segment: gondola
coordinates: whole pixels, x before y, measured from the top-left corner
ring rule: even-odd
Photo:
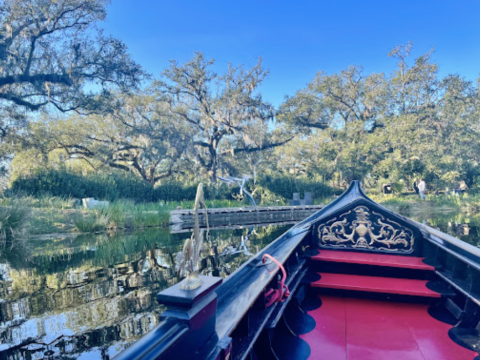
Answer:
[[[480,337],[480,249],[434,229],[388,210],[367,197],[357,180],[342,195],[318,212],[297,224],[244,264],[226,279],[201,276],[202,285],[196,289],[184,290],[177,284],[159,293],[156,300],[167,307],[159,326],[117,356],[117,360],[131,359],[140,360],[164,359],[187,360],[193,359],[230,360],[284,359],[369,360],[379,359],[468,360],[479,359]]]

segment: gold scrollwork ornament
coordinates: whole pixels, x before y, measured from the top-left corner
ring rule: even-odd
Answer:
[[[404,252],[408,253],[413,251],[414,235],[412,231],[389,219],[378,213],[371,211],[365,206],[359,206],[352,210],[348,211],[335,218],[334,218],[319,226],[318,231],[319,235],[320,245],[332,247],[347,247],[387,251]],[[354,218],[349,214],[353,214]]]

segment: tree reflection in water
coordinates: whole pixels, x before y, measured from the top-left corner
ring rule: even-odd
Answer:
[[[480,247],[480,214],[453,213],[451,212],[446,213],[438,212],[434,214],[430,213],[425,213],[403,214],[419,222],[434,228],[468,243],[476,247]]]
[[[174,261],[175,256],[190,233],[170,234],[167,230],[159,229],[140,233],[88,236],[82,236],[69,240],[31,241],[28,247],[0,253],[0,359],[109,359],[156,326],[164,308],[156,304],[155,297],[159,291],[178,282]],[[202,274],[226,277],[257,252],[287,230],[290,226],[265,226],[257,228],[210,231],[210,242],[203,253],[200,267]]]

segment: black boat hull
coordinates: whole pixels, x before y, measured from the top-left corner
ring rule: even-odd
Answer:
[[[308,358],[318,350],[301,337],[313,321],[308,314],[322,299],[310,295],[320,290],[333,306],[344,298],[367,299],[371,301],[395,301],[403,303],[425,303],[445,310],[453,325],[448,333],[455,343],[476,352],[480,343],[477,329],[480,321],[480,250],[455,238],[395,213],[370,200],[364,193],[358,182],[353,182],[345,193],[323,209],[296,225],[244,264],[225,280],[215,278],[200,288],[195,296],[179,290],[177,285],[159,294],[158,301],[168,305],[168,310],[162,315],[164,320],[156,329],[119,355],[115,359],[270,359],[289,358],[291,351],[298,351],[296,358]],[[274,263],[264,264],[261,260],[265,254],[271,255],[285,268],[290,295],[286,301],[275,302],[272,306],[266,306],[265,294],[271,289],[278,290],[280,270]],[[392,268],[387,256],[396,256],[404,263]],[[388,284],[396,281],[399,285],[397,290],[391,290]],[[355,287],[355,282],[365,281],[365,288]],[[352,301],[360,308],[368,308],[368,304]],[[314,261],[316,256],[323,253],[319,264]],[[363,254],[353,260],[349,253]],[[422,259],[425,266],[415,263],[416,259]],[[405,310],[417,311],[419,307],[414,306]],[[328,255],[343,255],[332,260]],[[291,346],[287,350],[284,345],[287,341]],[[291,318],[303,319],[292,323]]]

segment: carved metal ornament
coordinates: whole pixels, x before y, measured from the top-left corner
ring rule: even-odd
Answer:
[[[365,206],[359,206],[354,209],[346,212],[326,222],[318,227],[318,231],[319,241],[321,246],[330,247],[355,248],[359,249],[409,253],[413,251],[414,239],[414,235],[412,231],[391,220],[376,212],[372,211]]]

